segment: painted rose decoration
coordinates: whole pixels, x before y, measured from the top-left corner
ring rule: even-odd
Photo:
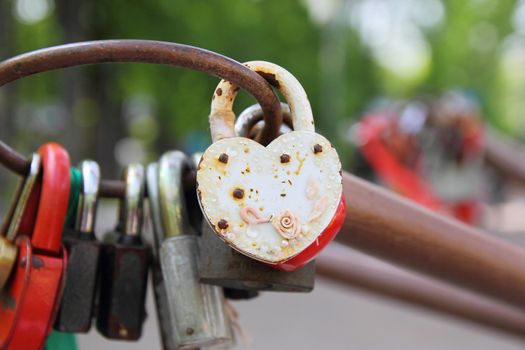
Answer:
[[[297,238],[301,232],[301,224],[299,219],[289,210],[285,210],[285,211],[278,215],[272,218],[271,222],[276,231],[284,238],[289,240]]]

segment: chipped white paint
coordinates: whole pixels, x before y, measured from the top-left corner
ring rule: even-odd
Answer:
[[[342,196],[341,164],[337,153],[328,140],[314,131],[313,119],[310,106],[303,88],[291,74],[279,66],[261,61],[254,61],[247,64],[251,69],[268,74],[275,78],[292,111],[292,118],[295,131],[282,135],[265,147],[247,138],[234,137],[232,104],[237,92],[234,85],[223,80],[215,91],[210,118],[210,125],[214,142],[205,152],[198,167],[197,178],[199,201],[205,217],[221,239],[242,253],[262,261],[275,264],[291,259],[317,240],[333,218]]]

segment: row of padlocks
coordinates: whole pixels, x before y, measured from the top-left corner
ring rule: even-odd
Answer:
[[[252,106],[235,119],[232,107],[238,88],[223,79],[213,94],[210,122],[213,143],[203,154],[187,155],[179,151],[168,151],[155,162],[147,165],[130,164],[123,171],[125,194],[119,204],[119,219],[114,231],[107,233],[101,242],[95,238],[94,230],[101,178],[99,164],[90,160],[82,161],[77,168],[72,166],[67,151],[56,143],[45,144],[31,158],[30,173],[23,179],[4,223],[0,243],[0,285],[3,301],[0,305],[0,344],[2,349],[41,349],[52,329],[73,333],[90,331],[93,323],[99,332],[109,339],[136,340],[140,338],[146,314],[145,304],[148,276],[150,270],[164,349],[225,348],[233,345],[232,319],[234,312],[226,299],[248,299],[257,296],[259,291],[308,292],[314,287],[314,258],[336,235],[344,222],[346,210],[342,189],[341,165],[337,152],[328,140],[315,132],[312,112],[305,91],[294,77],[282,67],[266,62],[254,61],[246,64],[250,69],[260,72],[282,93],[289,105],[284,105],[285,119],[280,135],[265,147],[254,140],[264,127],[263,112],[258,105]],[[154,231],[153,247],[146,244],[141,231],[147,210],[152,219]]]

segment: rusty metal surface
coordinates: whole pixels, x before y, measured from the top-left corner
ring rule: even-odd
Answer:
[[[367,292],[407,302],[428,309],[436,311],[520,337],[525,339],[525,313],[516,308],[424,276],[407,271],[353,250],[335,245],[329,248],[318,257],[316,274],[345,286],[359,288]]]
[[[525,309],[525,251],[515,246],[491,237],[482,231],[445,216],[437,214],[398,195],[344,172],[343,177],[344,194],[347,199],[347,218],[337,240],[341,243],[402,266],[483,294]]]
[[[24,77],[41,72],[82,65],[100,63],[111,63],[134,62],[160,64],[189,68],[207,73],[227,80],[246,90],[255,97],[265,112],[265,119],[267,127],[263,132],[261,141],[266,144],[274,138],[280,127],[282,119],[280,104],[277,97],[268,83],[261,76],[234,60],[210,51],[190,46],[174,43],[143,40],[104,40],[78,43],[52,47],[31,52],[0,62],[0,86]],[[9,168],[20,175],[25,175],[29,167],[27,160],[0,140],[0,161]],[[102,183],[101,190],[101,196],[123,197],[123,186],[120,182]]]

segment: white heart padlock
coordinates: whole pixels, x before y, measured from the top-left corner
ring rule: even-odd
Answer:
[[[210,117],[210,125],[213,142],[203,155],[197,170],[197,191],[200,204],[205,217],[218,236],[234,249],[248,256],[281,269],[291,271],[313,259],[325,245],[329,243],[341,228],[346,212],[342,189],[341,164],[337,152],[328,140],[315,132],[312,111],[304,89],[293,75],[278,65],[262,61],[253,61],[245,64],[263,76],[280,90],[290,106],[294,131],[279,136],[266,147],[248,138],[236,137],[234,129],[235,116],[232,106],[238,90],[231,82],[221,81],[214,93]]]

